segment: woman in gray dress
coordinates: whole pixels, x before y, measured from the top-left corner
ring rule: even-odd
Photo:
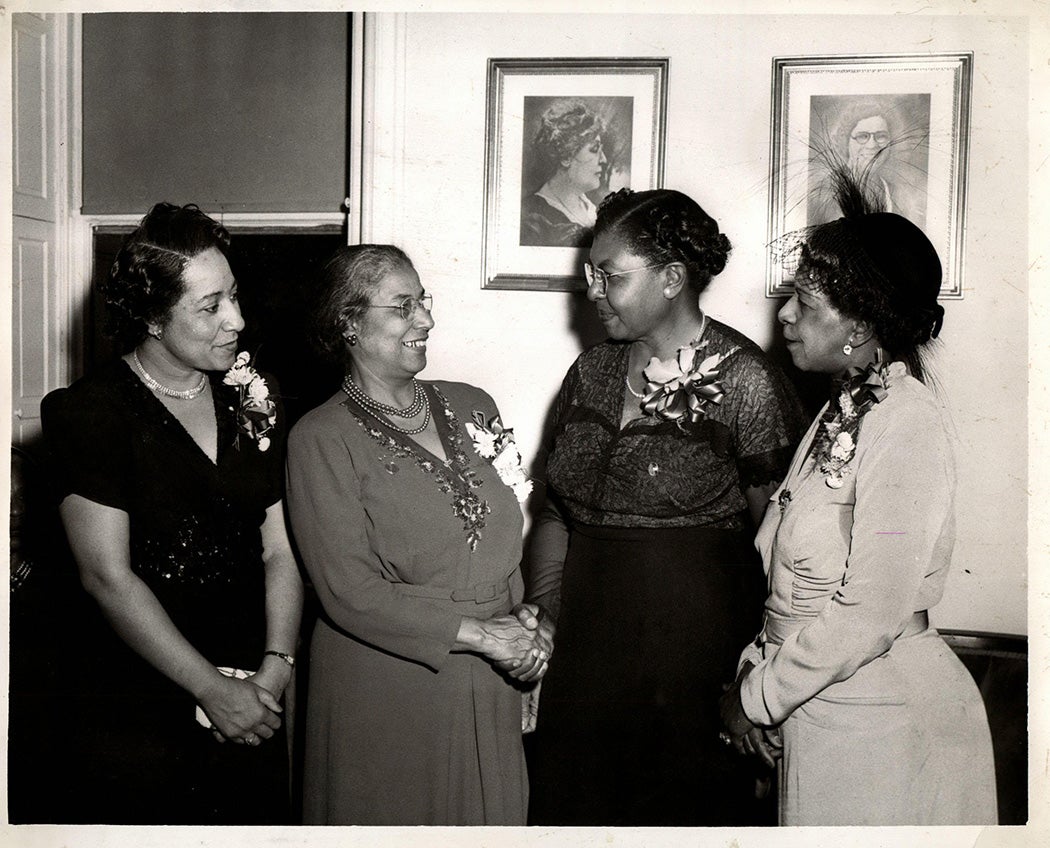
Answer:
[[[529,488],[510,434],[502,429],[495,404],[486,392],[464,383],[416,380],[426,361],[432,303],[408,257],[395,246],[361,245],[339,249],[326,268],[316,328],[323,347],[347,366],[342,390],[298,422],[288,440],[288,501],[294,537],[323,609],[312,636],[304,785],[304,817],[307,824],[389,825],[524,824],[528,795],[521,735],[522,696],[516,684],[541,678],[552,647],[541,631],[527,629],[511,612],[524,590],[520,571],[522,518],[519,502]]]

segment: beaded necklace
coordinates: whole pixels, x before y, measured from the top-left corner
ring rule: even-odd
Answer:
[[[186,390],[176,390],[163,385],[153,378],[145,369],[140,360],[136,350],[132,352],[133,363],[146,384],[151,390],[168,397],[181,400],[191,400],[201,395],[205,389],[208,383],[206,374],[202,374],[200,381],[196,386]]]
[[[342,387],[345,393],[369,413],[397,432],[407,435],[413,435],[423,432],[429,425],[431,414],[429,401],[419,382],[413,379],[414,397],[413,402],[408,407],[401,409],[379,402],[365,393],[348,374],[343,380]],[[421,426],[413,428],[402,427],[389,420],[390,416],[408,419],[417,416],[421,411],[425,413]]]

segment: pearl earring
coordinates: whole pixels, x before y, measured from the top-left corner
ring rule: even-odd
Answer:
[[[842,351],[846,356],[850,356],[853,351],[852,343],[848,342],[843,345]]]
[[[356,333],[352,333],[345,337],[347,341],[350,346],[355,346],[358,342],[358,338]]]

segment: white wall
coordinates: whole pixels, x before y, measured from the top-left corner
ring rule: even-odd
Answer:
[[[771,58],[780,55],[970,51],[975,53],[963,301],[948,302],[937,373],[960,440],[959,530],[954,571],[934,619],[940,626],[1026,634],[1027,368],[1027,24],[1024,18],[960,16],[831,17],[817,16],[407,14],[377,16],[375,179],[370,239],[400,243],[409,252],[437,303],[427,377],[466,380],[491,391],[529,458],[538,450],[542,423],[565,370],[580,350],[580,338],[572,329],[574,311],[591,307],[577,294],[481,290],[486,64],[489,57],[670,56],[665,186],[685,190],[715,216],[736,246],[730,264],[703,297],[704,308],[768,347],[774,337],[775,302],[764,297]]]

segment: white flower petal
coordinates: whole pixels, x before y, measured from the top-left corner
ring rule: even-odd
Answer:
[[[716,369],[722,360],[722,357],[718,354],[713,354],[702,361],[697,370],[703,373],[707,373]]]
[[[653,356],[643,370],[643,374],[648,381],[659,384],[664,384],[676,379],[680,379],[684,376],[684,372],[678,365],[677,359],[661,360]]]
[[[679,348],[677,356],[678,367],[683,374],[689,374],[696,356],[696,349],[692,346],[688,346]]]

